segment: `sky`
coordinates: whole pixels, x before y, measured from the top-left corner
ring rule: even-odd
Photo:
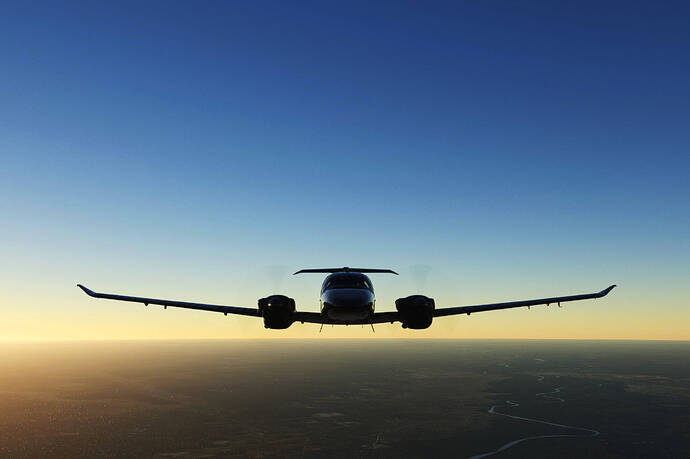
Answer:
[[[206,2],[5,2],[0,27],[0,340],[195,338],[485,338],[690,339],[690,38],[687,2]],[[373,275],[379,311],[394,310],[394,299],[420,292],[435,298],[438,307],[593,292],[615,283],[620,286],[604,299],[566,304],[563,309],[539,307],[437,319],[428,331],[401,330],[399,323],[370,329],[295,324],[286,331],[265,330],[258,319],[91,299],[74,286],[80,282],[97,291],[250,307],[261,297],[280,292],[296,299],[299,310],[317,311],[321,275],[291,276],[300,267],[362,266],[396,269],[401,276]]]

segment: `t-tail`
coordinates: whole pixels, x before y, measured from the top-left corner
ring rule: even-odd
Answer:
[[[302,269],[294,273],[293,275],[304,273],[329,273],[346,272],[369,273],[388,273],[398,275],[398,273],[392,270],[388,269],[364,268],[343,267],[341,268],[324,268],[306,269]]]

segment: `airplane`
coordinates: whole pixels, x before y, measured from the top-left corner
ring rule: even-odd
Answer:
[[[373,324],[401,322],[403,328],[414,329],[425,329],[431,326],[434,318],[448,316],[504,309],[537,305],[547,305],[579,300],[600,298],[605,296],[617,285],[612,285],[600,292],[538,299],[476,305],[436,308],[434,299],[419,294],[397,299],[395,303],[396,311],[386,312],[375,312],[375,297],[372,281],[365,273],[387,273],[397,275],[395,271],[388,269],[358,268],[343,267],[337,268],[303,269],[296,271],[294,275],[305,273],[329,273],[322,285],[320,293],[320,313],[297,311],[295,300],[284,295],[272,295],[259,299],[257,308],[218,305],[146,298],[94,292],[80,284],[76,285],[91,297],[141,303],[147,306],[151,304],[192,309],[242,315],[263,318],[265,329],[286,329],[296,322],[335,325],[371,325],[373,330]]]

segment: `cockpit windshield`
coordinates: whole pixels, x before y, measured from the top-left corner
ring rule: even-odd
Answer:
[[[340,275],[336,276],[330,276],[324,285],[323,290],[348,288],[351,289],[362,289],[371,290],[372,288],[368,280],[364,276],[350,275]]]

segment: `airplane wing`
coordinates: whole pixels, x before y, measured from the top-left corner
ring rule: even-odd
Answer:
[[[80,284],[76,285],[83,290],[88,295],[92,297],[142,303],[146,305],[151,304],[161,305],[165,307],[176,307],[192,309],[219,312],[226,314],[235,314],[260,317],[258,309],[241,307],[216,305],[199,303],[186,302],[167,300],[148,298],[127,296],[94,292]]]
[[[219,312],[226,314],[236,314],[248,316],[261,317],[258,309],[242,307],[207,304],[139,297],[128,296],[95,292],[80,284],[76,285],[87,294],[92,297],[140,303],[161,305],[165,307],[175,307],[208,311]],[[293,317],[295,322],[323,324],[341,324],[341,322],[334,321],[324,317],[320,313],[314,312],[305,312],[295,311]],[[378,316],[373,323],[392,322],[399,319],[389,319],[388,316],[393,315],[397,316],[397,312],[381,313],[375,315]],[[370,320],[361,321],[361,324],[368,324],[372,323]],[[381,320],[385,316],[386,320]],[[350,323],[354,325],[358,323]]]
[[[584,294],[556,297],[508,302],[466,306],[452,307],[436,309],[434,313],[434,317],[439,317],[460,314],[468,314],[479,312],[496,310],[527,306],[557,303],[580,300],[599,298],[606,296],[616,285],[612,285],[607,288],[599,292],[595,293]]]
[[[293,315],[295,322],[340,325],[346,324],[342,321],[337,321],[323,316],[319,313],[313,312],[304,312],[296,311]],[[383,312],[379,313],[375,313],[373,319],[365,319],[358,321],[348,321],[347,325],[365,325],[383,323],[391,323],[401,320],[398,312]]]
[[[509,302],[442,308],[434,310],[434,317],[463,314],[527,306],[565,302],[604,297],[617,285],[613,285],[599,292],[594,293]],[[187,302],[128,296],[95,292],[78,283],[78,287],[91,297],[149,304],[218,312],[225,314],[236,314],[256,317],[260,317],[259,310],[254,308],[239,307]],[[320,313],[295,311],[293,318],[295,322],[323,324],[344,324],[345,322],[336,321],[323,317]],[[391,323],[402,320],[401,315],[396,311],[375,313],[373,319],[366,319],[359,322],[348,322],[348,324],[363,324]]]

